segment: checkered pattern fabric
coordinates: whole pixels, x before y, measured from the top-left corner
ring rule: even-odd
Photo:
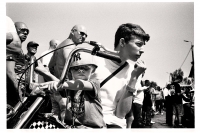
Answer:
[[[45,121],[41,121],[37,120],[39,121],[35,121],[30,125],[29,129],[58,129],[60,128],[51,122]]]

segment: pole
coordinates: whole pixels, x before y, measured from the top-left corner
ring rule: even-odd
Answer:
[[[194,46],[191,41],[185,40],[183,41],[188,42],[192,43],[191,44],[192,57],[192,63],[191,61],[192,67],[193,70],[194,68],[194,50],[193,52],[194,47],[193,49]],[[193,71],[193,75],[194,77],[194,73]],[[189,74],[189,76],[190,76],[190,75]]]

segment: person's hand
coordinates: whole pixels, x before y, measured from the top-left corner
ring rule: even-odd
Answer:
[[[44,93],[43,89],[40,89],[40,85],[37,83],[30,83],[29,88],[33,91],[29,94],[33,95],[42,94],[40,95],[45,95],[45,91]]]
[[[144,73],[147,68],[144,62],[145,61],[140,60],[135,63],[135,68],[132,72],[131,75],[132,77],[137,76],[137,77],[142,74]]]
[[[56,86],[58,86],[58,82],[56,81],[51,81],[50,83],[49,81],[48,90],[50,93],[54,93],[58,91],[58,87]]]
[[[45,74],[43,73],[48,73],[50,71],[44,67],[40,60],[38,60],[37,63],[38,64],[36,68],[34,69],[35,71],[36,72],[41,75]]]

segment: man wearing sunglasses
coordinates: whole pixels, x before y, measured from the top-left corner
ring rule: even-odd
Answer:
[[[51,74],[46,70],[45,71],[44,67],[39,64],[39,67],[36,68],[38,73],[43,76],[46,81],[51,81],[56,79],[54,78],[60,79],[66,60],[67,61],[69,53],[78,45],[84,42],[87,37],[87,30],[85,26],[81,25],[75,25],[71,30],[71,31],[68,38],[58,45],[57,48],[64,47],[62,46],[71,45],[64,48],[55,51],[50,61],[48,66],[51,73]],[[65,109],[66,103],[66,99],[61,96],[59,92],[57,92],[53,94],[51,98],[53,106],[64,107]],[[55,115],[60,115],[59,111],[54,109],[52,109],[52,111]],[[52,78],[51,79],[52,75],[51,75],[52,73],[55,77]],[[50,79],[48,76],[50,75]],[[57,102],[58,101],[60,102]]]
[[[7,83],[7,104],[12,105],[10,106],[15,106],[15,105],[18,101],[19,100],[19,96],[17,87],[17,83],[18,83],[16,74],[14,69],[16,62],[17,58],[21,57],[23,53],[21,47],[21,41],[17,33],[14,23],[10,17],[6,16],[7,31],[6,32],[6,65]]]
[[[20,43],[13,43],[7,44],[7,76],[8,74],[7,83],[7,100],[9,105],[13,106],[17,103],[19,98],[21,94],[21,90],[18,90],[18,81],[21,73],[25,67],[24,63],[24,57],[23,52],[21,48],[22,43],[25,41],[29,33],[28,27],[27,27],[25,23],[21,22],[16,22],[14,23],[13,24],[13,28],[14,26],[18,38]],[[14,35],[13,37],[15,37]]]
[[[69,46],[54,52],[54,54],[51,59],[49,65],[50,72],[58,78],[60,78],[61,74],[66,61],[67,61],[69,53],[70,53],[72,49],[73,49],[79,44],[83,43],[87,37],[87,30],[85,26],[81,25],[75,25],[72,29],[70,33],[68,38],[58,45],[57,48],[58,48],[62,47],[66,45],[73,44]]]
[[[19,37],[21,41],[22,44],[25,40],[26,41],[27,38],[29,33],[29,30],[27,26],[24,22],[15,22],[15,27]],[[18,83],[22,74],[26,68],[27,66],[26,67],[25,57],[23,53],[23,57],[22,55],[16,62],[15,67],[14,69],[17,77]],[[21,91],[21,89],[25,88],[25,74],[21,79],[19,89],[18,87],[19,91],[20,93]]]
[[[22,22],[15,22],[15,24],[16,30],[20,39],[22,43],[26,40],[29,33],[29,30],[26,24]]]

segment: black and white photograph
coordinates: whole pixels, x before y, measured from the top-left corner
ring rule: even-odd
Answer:
[[[5,111],[1,114],[3,119],[7,113],[6,120],[0,121],[5,125],[4,129],[99,129],[131,129],[130,131],[137,129],[150,131],[156,129],[186,130],[195,131],[198,127],[197,123],[196,96],[198,89],[197,69],[198,51],[197,45],[199,38],[195,31],[197,31],[196,1],[165,1],[161,2],[111,1],[38,1],[7,1],[4,3],[5,9],[5,13],[1,18],[6,18],[5,25],[6,35],[6,60],[1,79],[4,80],[5,85],[2,89],[5,97],[2,101],[4,106],[0,108]],[[5,57],[1,57],[3,62]],[[4,38],[2,42],[5,43]]]

